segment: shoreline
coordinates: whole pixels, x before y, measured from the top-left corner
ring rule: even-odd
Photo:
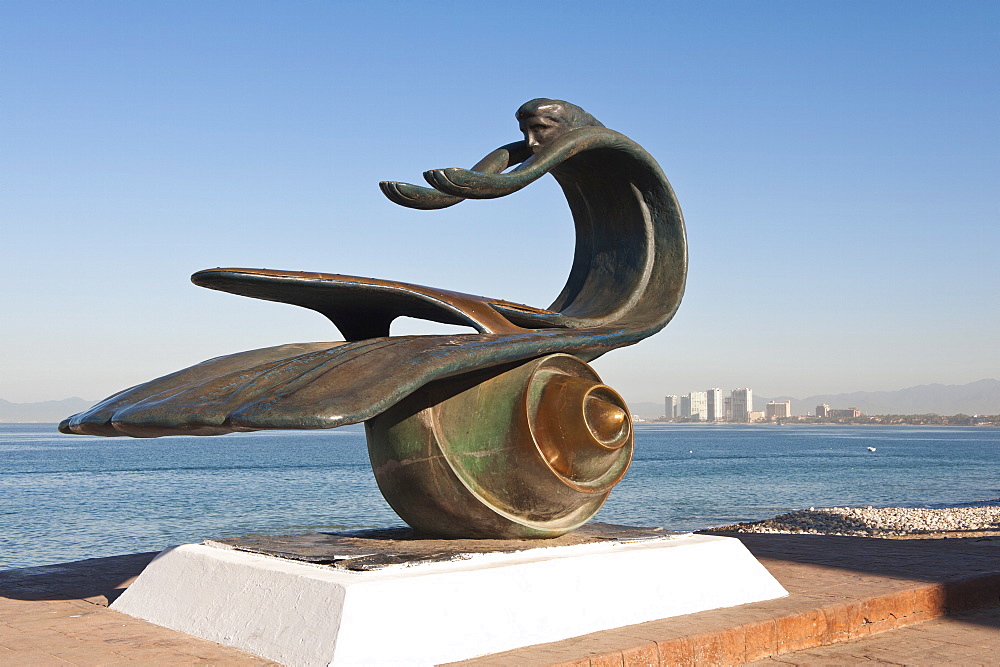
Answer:
[[[938,508],[852,507],[812,508],[788,512],[766,519],[695,529],[690,533],[734,536],[743,534],[802,535],[856,537],[896,540],[969,540],[979,542],[995,542],[1000,547],[1000,504],[987,505]],[[42,567],[57,567],[63,564],[87,560],[141,556],[147,551],[86,557],[74,560],[15,566],[0,565],[0,575],[14,571]],[[999,498],[985,502],[1000,503]],[[160,551],[148,551],[151,556]]]
[[[1000,504],[943,508],[857,507],[812,508],[784,513],[768,519],[709,528],[699,531],[710,533],[806,534],[897,539],[922,539],[989,538],[1000,537]]]

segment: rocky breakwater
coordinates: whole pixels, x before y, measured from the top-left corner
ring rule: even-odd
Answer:
[[[920,508],[877,508],[869,506],[862,508],[839,507],[799,510],[779,515],[771,519],[713,528],[709,532],[764,533],[797,533],[899,538],[912,537],[959,537],[989,535],[1000,535],[1000,506],[988,506],[934,509]]]

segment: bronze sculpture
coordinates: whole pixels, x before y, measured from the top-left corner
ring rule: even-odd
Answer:
[[[202,270],[191,277],[200,286],[314,309],[329,318],[344,335],[345,342],[283,345],[216,358],[118,393],[59,425],[64,433],[150,437],[174,434],[210,435],[248,430],[328,428],[365,421],[373,469],[383,495],[408,524],[427,533],[459,537],[551,537],[576,529],[595,514],[628,467],[633,447],[631,421],[624,401],[585,363],[612,349],[638,342],[664,328],[680,304],[686,276],[686,243],[682,215],[670,185],[655,160],[628,138],[605,127],[577,106],[558,100],[539,99],[523,104],[516,114],[525,139],[496,149],[469,170],[453,168],[425,172],[430,188],[395,182],[379,184],[386,196],[399,205],[426,210],[448,207],[467,199],[491,199],[515,192],[549,172],[558,180],[573,214],[577,243],[570,277],[549,309],[403,283],[340,275],[234,268]],[[399,315],[472,326],[478,334],[389,337],[389,323]]]

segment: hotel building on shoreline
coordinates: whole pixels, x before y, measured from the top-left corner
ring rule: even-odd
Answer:
[[[732,389],[731,398],[731,409],[732,413],[730,421],[738,423],[748,423],[750,420],[750,413],[753,409],[752,389],[747,388]]]
[[[772,420],[789,418],[792,416],[791,411],[791,401],[775,402],[777,401],[770,401],[765,407],[765,413],[764,418],[767,420]]]
[[[717,388],[707,389],[707,421],[712,422],[719,422],[724,420],[725,416],[721,389]]]
[[[701,392],[692,392],[680,397],[680,417],[688,421],[708,421],[708,393],[703,391]]]
[[[720,388],[712,388],[705,391],[694,391],[681,396],[667,395],[664,400],[664,415],[667,420],[716,423],[723,422],[747,423],[752,420],[761,421],[765,413],[755,413],[752,409],[752,390],[748,388],[733,389],[726,397]],[[786,402],[790,412],[790,403]]]
[[[667,395],[665,398],[665,410],[664,414],[667,420],[675,419],[679,417],[680,403],[678,395]]]
[[[664,418],[669,421],[715,423],[734,423],[779,422],[783,420],[806,420],[814,417],[811,413],[797,417],[792,414],[792,400],[778,401],[770,400],[760,412],[753,409],[753,391],[749,388],[739,388],[731,390],[726,396],[720,388],[711,388],[704,391],[693,391],[681,396],[675,395],[666,395],[664,405]],[[858,408],[832,408],[827,404],[820,404],[815,407],[815,417],[820,419],[839,420],[852,419],[864,416]]]

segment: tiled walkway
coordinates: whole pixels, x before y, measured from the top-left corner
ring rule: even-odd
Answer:
[[[650,622],[458,663],[470,665],[541,665],[545,664],[590,665],[697,665],[738,664],[873,635],[939,617],[947,612],[1000,605],[1000,538],[923,540],[897,540],[809,535],[769,535],[745,534],[737,535],[791,594],[786,598]],[[995,625],[977,626],[982,640],[1000,646],[1000,631]]]
[[[973,612],[967,612],[922,623],[866,638],[792,653],[756,662],[751,665],[849,665],[869,663],[895,665],[1000,665],[1000,606]]]
[[[1000,664],[1000,538],[973,540],[897,540],[795,535],[742,535],[738,536],[792,594],[787,598],[652,622],[473,660],[465,664],[541,665],[728,664],[760,659],[763,664],[848,664],[871,661],[901,664]],[[154,626],[107,609],[105,605],[116,597],[154,554],[137,554],[45,567],[0,571],[0,664],[183,664],[199,662],[248,665],[273,664],[240,651]],[[983,607],[981,612],[939,619],[943,613]]]
[[[107,665],[129,663],[155,664],[159,665],[201,663],[244,665],[271,665],[275,664],[244,652],[153,625],[107,609],[107,603],[114,600],[155,555],[150,553],[89,560],[45,567],[0,571],[0,665]]]

